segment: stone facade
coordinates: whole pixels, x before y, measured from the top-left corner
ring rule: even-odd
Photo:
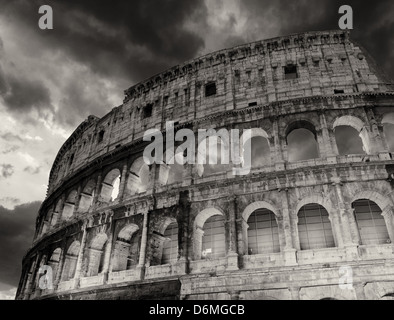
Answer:
[[[380,74],[366,52],[350,40],[348,33],[341,31],[305,33],[258,42],[213,53],[172,68],[126,90],[124,103],[100,119],[91,116],[79,126],[59,151],[51,170],[47,196],[39,211],[33,244],[23,259],[23,269],[16,299],[350,299],[384,299],[394,294],[394,190],[394,161],[383,128],[384,123],[394,123],[394,88]],[[199,129],[253,129],[253,135],[267,139],[269,147],[269,161],[245,176],[235,176],[228,171],[205,175],[194,165],[184,165],[181,180],[169,184],[169,166],[155,164],[147,166],[141,158],[147,143],[142,138],[146,130],[155,128],[164,132],[166,121],[175,121],[175,131],[186,127],[197,133]],[[274,219],[278,245],[276,252],[251,253],[249,218],[260,210],[269,211]],[[327,213],[328,220],[323,227],[332,232],[332,246],[304,248],[304,235],[311,236],[299,214],[311,204]],[[290,162],[287,137],[294,129],[305,128],[314,134],[318,147],[318,158]],[[224,227],[224,254],[216,258],[205,257],[203,250],[207,221],[216,216],[221,217]],[[374,238],[366,241],[368,225],[364,228],[356,216],[355,202],[365,200],[380,212],[366,223],[383,222],[386,244]],[[365,154],[340,155],[335,138],[335,127],[347,125],[359,132]],[[39,289],[39,266],[48,265],[53,269],[53,289]],[[352,285],[344,290],[340,285],[343,268],[351,269]],[[177,243],[169,247],[166,232],[170,225],[175,225]],[[164,256],[175,248],[175,256],[163,264]],[[113,197],[116,187],[119,192]]]

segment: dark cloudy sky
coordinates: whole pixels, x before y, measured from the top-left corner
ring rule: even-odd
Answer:
[[[123,90],[144,79],[169,67],[205,53],[243,43],[298,32],[338,28],[338,8],[343,4],[351,4],[355,16],[353,37],[367,48],[383,69],[394,79],[393,47],[394,15],[394,1],[325,1],[209,0],[202,1],[138,0],[133,1],[65,0],[0,0],[0,246],[0,299],[12,296],[18,281],[22,254],[32,242],[33,224],[39,203],[45,196],[49,170],[59,148],[76,126],[91,114],[102,116],[116,106],[120,105],[123,99]],[[54,11],[54,30],[43,31],[38,28],[38,7],[43,4],[51,5]]]

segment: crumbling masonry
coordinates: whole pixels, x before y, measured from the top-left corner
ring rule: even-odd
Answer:
[[[257,42],[209,54],[172,68],[126,90],[124,102],[101,119],[91,116],[79,126],[58,152],[51,171],[47,196],[39,211],[33,244],[24,257],[17,299],[338,299],[386,299],[394,295],[394,182],[394,162],[384,124],[394,124],[394,87],[383,77],[365,51],[349,39],[348,33],[340,31],[306,33]],[[166,121],[175,121],[175,131],[186,127],[197,133],[198,129],[252,129],[253,137],[267,145],[266,161],[254,167],[248,176],[233,176],[231,168],[208,173],[206,166],[185,165],[180,173],[172,165],[145,165],[141,155],[147,143],[142,140],[145,130],[156,128],[164,133]],[[311,159],[292,160],[289,155],[289,135],[299,128],[313,133],[318,154]],[[335,132],[341,125],[355,129],[364,150],[359,154],[343,154],[338,150]],[[39,267],[46,265],[52,267],[53,289],[41,289]]]

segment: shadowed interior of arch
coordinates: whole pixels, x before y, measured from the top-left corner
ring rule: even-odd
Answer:
[[[278,231],[278,227],[274,213],[267,209],[258,209],[250,215],[247,222],[248,226],[248,254],[250,255],[266,253],[275,253],[280,252],[279,238]]]
[[[290,162],[306,160],[319,158],[319,150],[317,142],[314,134],[310,130],[303,128],[297,128],[290,132],[287,137],[288,149],[288,158]]]
[[[363,143],[358,131],[354,128],[350,126],[338,126],[334,128],[335,133],[335,137],[338,149],[339,155],[363,154],[366,153],[363,147]]]
[[[206,164],[203,165],[204,169],[203,176],[208,176],[216,173],[229,171],[230,167],[229,162],[231,160],[229,155],[229,159],[224,159],[222,156],[222,147],[224,150],[228,150],[228,146],[226,145],[223,146],[223,140],[218,137],[210,137],[206,139],[201,143],[206,143]],[[211,162],[215,162],[216,158],[216,164]],[[226,160],[228,161],[226,165]]]
[[[257,136],[251,138],[250,145],[251,151],[250,151],[249,147],[249,143],[245,143],[244,146],[244,153],[247,152],[251,152],[251,163],[252,168],[256,168],[268,165],[272,164],[271,163],[270,149],[268,141],[265,137]]]

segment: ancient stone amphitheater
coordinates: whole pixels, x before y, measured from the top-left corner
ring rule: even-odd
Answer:
[[[79,126],[59,151],[50,173],[48,192],[37,217],[34,241],[24,258],[17,299],[224,299],[233,300],[256,299],[388,299],[394,295],[394,183],[393,136],[388,133],[394,122],[394,88],[382,75],[367,53],[343,31],[305,33],[256,42],[209,54],[172,68],[126,90],[124,103],[100,119],[92,115]],[[197,133],[199,129],[252,129],[252,169],[249,175],[235,176],[229,166],[146,164],[141,156],[148,143],[142,139],[146,130],[156,128],[165,133],[167,121],[175,121],[175,131],[187,128]],[[44,265],[52,268],[45,277],[39,271]],[[40,285],[40,279],[52,276],[47,287]],[[302,142],[295,143],[297,134]]]

